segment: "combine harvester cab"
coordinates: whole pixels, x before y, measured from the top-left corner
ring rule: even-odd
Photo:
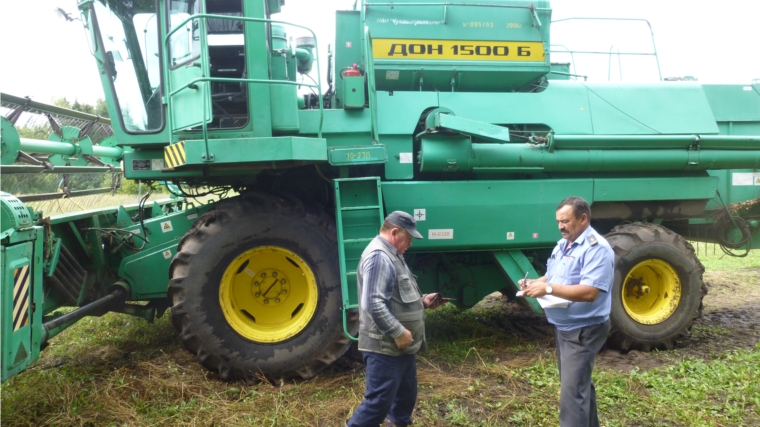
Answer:
[[[3,127],[3,177],[23,157],[42,162],[40,154],[82,158],[93,167],[122,166],[124,179],[168,183],[177,197],[166,202],[104,209],[50,218],[10,195],[3,196],[3,309],[8,314],[19,288],[29,295],[28,321],[3,317],[3,380],[30,365],[48,339],[83,316],[118,311],[151,319],[169,307],[180,339],[201,364],[225,378],[310,378],[342,356],[358,333],[356,270],[361,252],[376,234],[386,213],[400,209],[415,215],[423,237],[406,255],[423,292],[441,292],[466,309],[497,290],[514,299],[519,278],[541,276],[556,240],[555,207],[565,196],[581,196],[591,203],[594,228],[606,234],[616,253],[610,345],[625,349],[671,348],[701,314],[704,270],[688,240],[716,242],[729,253],[760,246],[760,85],[703,85],[689,81],[636,84],[583,82],[563,64],[552,64],[551,9],[547,1],[359,2],[354,10],[337,11],[335,49],[321,56],[318,37],[306,27],[276,20],[282,0],[159,1],[154,3],[94,0],[79,3],[98,67],[113,128],[114,143],[87,144],[80,130],[63,130],[53,145],[11,137],[11,114]],[[538,314],[544,313],[536,299],[520,299]],[[204,194],[218,195],[213,203],[188,201]],[[80,307],[64,316],[55,312],[62,306]],[[307,36],[291,39],[298,30]]]

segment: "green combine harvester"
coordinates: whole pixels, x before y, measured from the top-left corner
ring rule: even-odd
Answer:
[[[760,81],[745,85],[702,85],[695,81],[662,81],[650,84],[590,83],[571,73],[569,65],[551,63],[551,10],[548,1],[493,0],[357,2],[353,10],[337,11],[334,50],[319,53],[316,35],[292,39],[288,34],[309,28],[276,20],[284,0],[79,0],[79,7],[104,90],[114,135],[94,141],[89,126],[68,126],[51,117],[52,135],[46,140],[20,137],[14,124],[21,115],[49,107],[3,93],[3,105],[16,105],[2,121],[2,181],[18,176],[51,174],[63,180],[78,173],[106,172],[149,185],[165,185],[173,194],[168,200],[56,215],[28,207],[30,201],[64,197],[59,193],[25,195],[2,193],[2,381],[29,367],[52,338],[83,317],[118,312],[151,320],[169,310],[180,339],[201,364],[224,378],[310,378],[345,354],[357,334],[356,268],[361,252],[377,232],[386,213],[399,209],[415,215],[423,238],[406,255],[424,292],[441,292],[466,309],[497,290],[514,299],[519,278],[540,276],[558,238],[554,207],[568,195],[582,196],[592,204],[593,227],[606,235],[616,253],[611,332],[607,345],[622,349],[671,348],[701,314],[705,272],[689,241],[713,242],[735,256],[760,246]],[[70,197],[112,191],[115,185],[79,190]],[[103,123],[102,118],[80,114],[81,123]],[[194,200],[203,193],[218,196],[213,204]],[[543,314],[537,300],[525,299],[532,311]]]

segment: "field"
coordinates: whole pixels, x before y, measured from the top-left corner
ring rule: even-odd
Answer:
[[[140,319],[110,314],[100,318],[87,318],[55,338],[36,365],[2,385],[1,424],[11,426],[224,426],[243,425],[266,426],[340,426],[361,401],[364,388],[363,366],[346,357],[312,380],[250,385],[240,382],[225,382],[201,368],[180,344],[166,315],[151,326]],[[709,292],[704,301],[704,317],[697,321],[690,337],[679,342],[675,350],[646,353],[603,350],[598,357],[594,375],[598,396],[600,417],[604,426],[760,426],[760,250],[745,258],[722,257],[721,250],[700,244],[698,253],[705,266]],[[414,424],[418,426],[548,426],[557,425],[559,388],[551,325],[522,307],[494,293],[472,310],[460,311],[449,305],[428,314],[429,350],[418,358],[419,392]]]

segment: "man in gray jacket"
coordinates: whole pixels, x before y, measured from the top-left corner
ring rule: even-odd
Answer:
[[[346,425],[352,427],[376,427],[385,421],[385,426],[406,426],[412,423],[411,416],[416,402],[417,390],[416,353],[425,347],[424,308],[435,308],[446,302],[438,293],[422,295],[414,278],[404,260],[403,255],[412,244],[412,238],[422,238],[411,215],[401,211],[394,211],[386,217],[379,234],[363,252],[357,272],[358,296],[360,303],[360,328],[358,349],[362,352],[366,368],[366,385],[365,398]]]

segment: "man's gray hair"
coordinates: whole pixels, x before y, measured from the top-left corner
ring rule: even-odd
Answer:
[[[559,210],[563,207],[568,205],[572,207],[575,218],[580,218],[582,214],[586,214],[588,219],[591,220],[591,212],[589,204],[583,198],[574,196],[570,196],[560,202],[556,209]]]

